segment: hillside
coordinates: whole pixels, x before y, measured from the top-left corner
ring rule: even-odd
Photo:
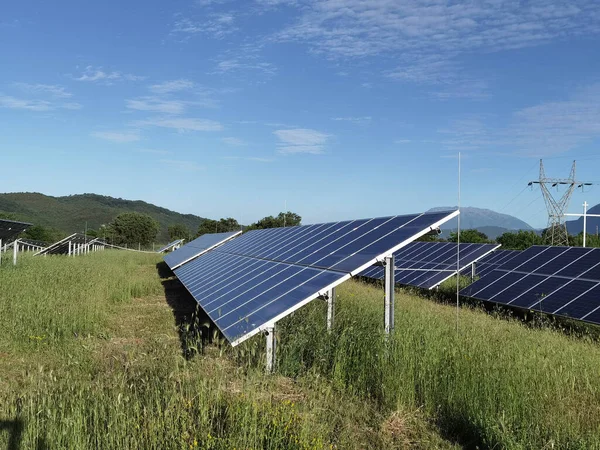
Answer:
[[[48,196],[40,193],[5,193],[0,195],[0,212],[14,213],[18,219],[36,224],[58,229],[67,233],[80,232],[84,230],[86,221],[88,228],[98,229],[100,225],[109,223],[119,214],[125,212],[135,212],[148,214],[159,222],[161,228],[158,238],[159,242],[168,240],[167,227],[172,224],[181,223],[195,231],[204,218],[190,214],[181,214],[140,200],[134,201],[93,194],[85,194],[57,197]]]
[[[574,220],[570,220],[566,222],[568,231],[572,235],[576,235],[583,232],[583,217],[579,217],[578,219]],[[596,217],[587,217],[587,234],[596,234],[600,227],[600,218]],[[600,214],[600,204],[588,209],[588,214]]]

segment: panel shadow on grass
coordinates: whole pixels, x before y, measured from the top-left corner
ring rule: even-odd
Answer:
[[[178,332],[183,356],[187,359],[193,358],[196,353],[202,353],[205,345],[213,342],[219,335],[219,331],[210,319],[187,290],[175,276],[165,262],[159,262],[156,266],[164,291],[166,302],[171,307]]]
[[[20,449],[22,434],[24,427],[24,422],[20,419],[13,420],[0,420],[0,432],[8,432],[8,441],[7,450],[16,450]]]

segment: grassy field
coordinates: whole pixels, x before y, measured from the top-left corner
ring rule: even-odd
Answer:
[[[330,334],[325,331],[325,303],[316,301],[279,324],[278,374],[264,375],[264,338],[257,337],[232,350],[218,341],[205,347],[193,323],[202,321],[194,311],[194,303],[176,280],[164,278],[169,275],[157,256],[117,251],[107,251],[75,258],[57,257],[22,257],[19,267],[0,266],[0,448],[226,448],[475,448],[600,448],[600,348],[591,338],[567,336],[558,330],[533,328],[469,308],[460,309],[457,332],[455,308],[399,291],[396,302],[396,332],[387,343],[382,333],[383,291],[379,286],[348,281],[338,289],[336,325]]]

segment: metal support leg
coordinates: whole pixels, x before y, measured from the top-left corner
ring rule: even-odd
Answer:
[[[18,239],[13,242],[13,265],[16,265],[17,263],[18,244]]]
[[[273,373],[276,363],[276,331],[275,324],[274,324],[266,329],[266,373]]]
[[[68,256],[71,256],[72,254],[72,243],[70,240],[68,243]]]
[[[0,265],[2,262],[2,239],[0,239]]]
[[[474,261],[471,266],[471,281],[474,282],[476,277],[476,264]]]
[[[336,289],[335,287],[328,291],[327,298],[327,330],[330,331],[332,330],[334,324],[335,308]]]
[[[386,257],[384,262],[385,272],[385,310],[384,314],[385,330],[386,335],[392,334],[394,327],[394,305],[395,285],[394,274],[395,276],[394,266],[395,264],[394,257],[393,255],[389,257]]]

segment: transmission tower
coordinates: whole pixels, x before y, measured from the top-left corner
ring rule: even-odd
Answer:
[[[569,246],[568,234],[566,226],[565,213],[572,195],[576,188],[587,186],[593,183],[580,182],[575,180],[576,165],[576,161],[573,162],[569,177],[566,179],[550,178],[546,177],[542,160],[540,158],[540,167],[539,180],[529,182],[528,185],[539,184],[548,212],[548,227],[546,232],[545,241],[546,244],[560,246]],[[566,189],[559,198],[554,196],[550,189],[558,186],[566,185]],[[559,193],[557,188],[557,195]]]

